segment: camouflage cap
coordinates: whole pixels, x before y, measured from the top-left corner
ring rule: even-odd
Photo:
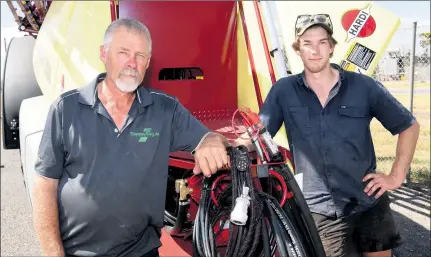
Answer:
[[[333,33],[333,27],[332,22],[329,15],[327,14],[316,14],[310,15],[308,14],[298,15],[295,25],[295,36],[300,36],[309,28],[316,25],[325,28],[328,32],[328,33],[332,35]]]

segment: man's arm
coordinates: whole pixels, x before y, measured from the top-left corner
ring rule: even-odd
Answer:
[[[43,256],[65,256],[61,238],[58,214],[57,191],[59,179],[63,172],[64,154],[62,140],[62,117],[59,103],[51,106],[49,111],[39,149],[38,154],[38,158],[35,165],[35,170],[37,174],[34,181],[33,198],[33,212],[35,229],[39,239]]]
[[[210,176],[228,164],[228,158],[226,149],[229,145],[228,140],[220,134],[212,132],[191,114],[178,100],[175,107],[172,127],[171,152],[180,151],[185,151],[190,152],[194,155],[196,165],[194,169],[194,173],[197,174],[201,172],[206,176]]]
[[[397,186],[401,186],[401,185],[405,178],[410,165],[412,161],[416,146],[419,135],[420,129],[419,123],[415,120],[411,126],[407,129],[400,133],[398,139],[397,144],[396,155],[395,159],[390,175],[394,177],[395,181],[397,182]]]
[[[194,169],[194,174],[198,174],[202,172],[206,176],[210,176],[215,173],[220,169],[229,167],[229,160],[226,149],[230,144],[226,138],[222,135],[214,132],[208,132],[202,139],[200,143],[193,152],[194,152],[195,159],[196,165]]]
[[[381,83],[377,82],[371,89],[371,112],[392,135],[399,134],[397,143],[396,156],[390,173],[388,176],[380,174],[369,174],[364,177],[363,181],[371,180],[367,185],[364,190],[368,195],[372,195],[377,189],[381,188],[376,195],[376,198],[380,197],[385,191],[399,188],[402,184],[405,178],[413,157],[415,151],[420,129],[419,124],[414,117]]]
[[[50,179],[37,174],[35,178],[33,198],[33,213],[36,233],[37,233],[42,251],[43,256],[65,256],[60,235],[58,213],[57,194],[58,180],[54,179]]]

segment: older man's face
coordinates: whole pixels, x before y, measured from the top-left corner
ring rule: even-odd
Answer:
[[[107,49],[102,46],[100,55],[102,61],[105,65],[108,77],[110,77],[114,82],[119,90],[123,92],[133,92],[142,82],[150,62],[151,55],[149,51],[149,44],[144,35],[133,32],[123,28],[119,28],[113,32],[113,38]]]

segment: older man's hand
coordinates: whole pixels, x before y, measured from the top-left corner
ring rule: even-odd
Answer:
[[[229,158],[226,149],[229,145],[229,143],[225,137],[219,134],[215,133],[208,133],[205,137],[200,144],[196,150],[194,155],[195,159],[195,166],[193,170],[194,174],[198,174],[203,173],[203,175],[209,177],[214,174],[219,170],[224,169],[230,167]]]

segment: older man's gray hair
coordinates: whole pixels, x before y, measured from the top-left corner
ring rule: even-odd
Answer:
[[[115,30],[119,28],[125,28],[130,31],[136,33],[140,34],[145,36],[147,41],[148,41],[149,47],[149,53],[151,53],[152,49],[152,41],[150,33],[147,27],[142,23],[136,20],[128,18],[122,18],[117,20],[116,20],[109,25],[105,33],[103,44],[104,44],[106,51],[108,48],[110,43],[111,43],[113,35],[112,35]]]

